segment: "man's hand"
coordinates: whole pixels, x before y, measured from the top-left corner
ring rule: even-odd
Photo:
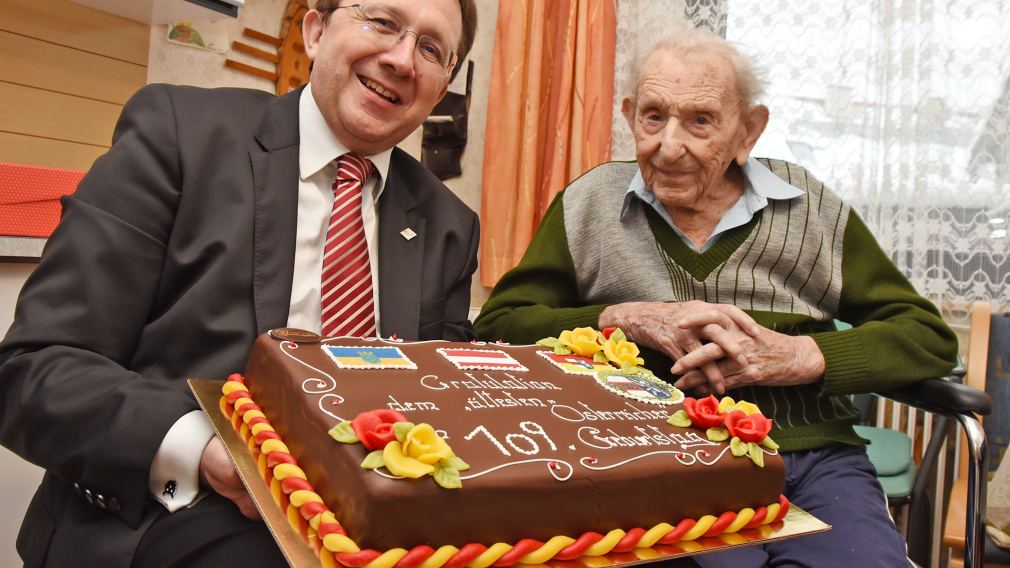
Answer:
[[[220,439],[215,434],[202,452],[200,467],[200,478],[202,483],[208,485],[216,492],[234,502],[244,516],[252,520],[259,520],[261,516],[250,495],[243,484]]]
[[[743,311],[732,305],[714,304],[698,301],[680,303],[634,302],[609,306],[602,311],[599,318],[599,328],[619,326],[632,341],[659,351],[676,361],[689,354],[693,355],[691,369],[697,368],[706,382],[719,392],[725,390],[723,373],[715,362],[728,358],[744,368],[749,363],[740,338],[760,333],[762,328]]]
[[[805,336],[790,336],[762,327],[756,335],[739,335],[737,339],[746,357],[746,363],[742,364],[737,360],[723,359],[716,364],[725,381],[722,388],[710,381],[704,367],[710,360],[707,354],[692,352],[680,358],[672,369],[673,373],[683,375],[674,385],[682,389],[693,389],[700,394],[722,394],[724,390],[748,385],[785,386],[811,383],[819,379],[825,372],[825,360],[816,343],[812,338]],[[689,328],[705,323],[685,321],[684,325]]]

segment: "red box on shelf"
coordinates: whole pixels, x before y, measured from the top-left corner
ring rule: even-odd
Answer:
[[[47,238],[59,222],[61,212],[60,197],[73,193],[86,172],[75,170],[0,162],[0,236],[30,237]]]

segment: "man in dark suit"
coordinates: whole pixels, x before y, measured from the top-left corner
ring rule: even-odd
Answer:
[[[472,0],[385,0],[381,8],[320,0],[302,24],[306,51],[314,61],[309,87],[278,98],[259,91],[152,86],[140,90],[123,109],[110,151],[96,162],[74,195],[64,200],[63,218],[20,297],[14,323],[0,347],[0,442],[47,471],[23,523],[17,546],[27,566],[274,565],[284,561],[258,516],[226,455],[186,386],[187,377],[221,378],[242,369],[255,335],[276,327],[295,326],[314,330],[341,329],[352,312],[361,319],[357,332],[414,339],[471,339],[468,316],[470,278],[477,265],[478,217],[412,158],[393,146],[418,127],[444,93],[452,74],[473,43],[477,14]],[[351,263],[332,244],[353,244],[362,268],[354,275],[338,274]],[[354,186],[353,215],[337,215],[339,188]],[[353,301],[333,285],[362,287]],[[360,175],[346,175],[345,159],[360,165]]]

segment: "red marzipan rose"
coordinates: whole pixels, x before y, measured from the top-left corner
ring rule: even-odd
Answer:
[[[725,425],[731,436],[735,436],[744,442],[760,443],[768,434],[771,430],[773,421],[759,413],[747,415],[738,410],[728,413],[725,417]]]
[[[693,425],[700,428],[705,429],[714,428],[723,424],[723,417],[718,410],[719,402],[712,394],[707,397],[700,399],[696,399],[688,397],[684,399],[683,405]]]
[[[608,327],[606,327],[601,330],[601,332],[604,337],[604,338],[609,340],[610,337],[617,328],[618,327],[612,326]]]
[[[397,422],[408,422],[407,418],[399,412],[393,410],[379,409],[358,414],[351,422],[351,427],[363,445],[370,451],[383,449],[390,442],[396,440],[396,436],[393,430],[393,425]]]

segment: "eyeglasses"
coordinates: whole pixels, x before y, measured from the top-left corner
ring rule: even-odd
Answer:
[[[408,27],[395,12],[379,4],[359,4],[334,7],[333,11],[344,8],[354,8],[354,17],[361,21],[361,29],[371,32],[370,36],[387,49],[391,49],[405,38],[407,34],[412,34],[416,37],[415,50],[415,64],[420,72],[444,77],[450,75],[456,64],[457,55],[444,42],[428,35],[420,35],[414,30]]]

